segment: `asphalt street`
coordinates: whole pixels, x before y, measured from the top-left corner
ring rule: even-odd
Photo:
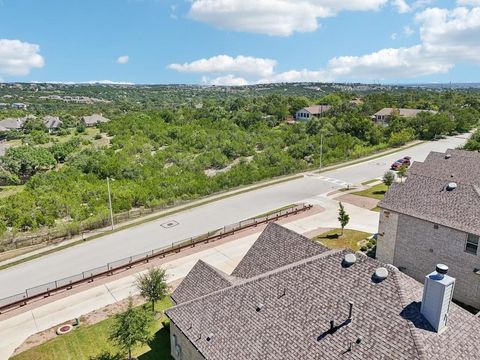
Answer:
[[[345,185],[359,183],[381,176],[395,160],[407,155],[412,157],[414,161],[423,161],[430,151],[442,151],[462,145],[466,140],[466,134],[432,142],[425,143],[397,153],[373,160],[316,175],[307,175],[302,178],[241,194],[182,212],[109,235],[0,271],[0,299],[22,292],[26,289],[69,276],[127,257],[157,248],[231,224],[286,205],[309,200]],[[174,221],[176,226],[166,228],[161,225]]]

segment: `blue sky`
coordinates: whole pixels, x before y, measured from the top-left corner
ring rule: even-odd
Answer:
[[[349,81],[399,83],[440,82],[480,82],[480,0],[437,1],[429,0],[146,0],[0,0],[0,79],[4,81],[43,81],[82,82],[107,80],[111,82],[237,84],[290,81]]]

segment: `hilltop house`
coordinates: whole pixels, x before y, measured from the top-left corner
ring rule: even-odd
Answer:
[[[102,116],[102,114],[93,114],[90,116],[84,116],[83,115],[82,120],[86,127],[92,127],[100,123],[108,122],[110,120]]]
[[[0,128],[2,128],[6,129],[5,131],[15,130],[19,130],[23,128],[24,125],[27,120],[35,118],[35,116],[33,115],[27,115],[27,116],[19,118],[7,118],[0,121]]]
[[[428,112],[434,114],[438,112],[431,110],[414,109],[400,108],[383,108],[372,116],[372,118],[376,123],[381,124],[387,124],[391,117],[395,115],[401,117],[413,117],[417,116],[420,112]]]
[[[480,227],[480,153],[450,149],[445,153],[431,152],[423,163],[414,162],[409,170],[406,182],[392,185],[384,198],[379,204],[381,210],[379,224],[379,235],[377,249],[377,257],[380,261],[392,264],[407,274],[420,281],[428,270],[437,262],[449,263],[452,275],[458,279],[455,291],[455,299],[476,308],[480,308],[480,253],[479,249]]]
[[[43,119],[43,121],[49,132],[51,132],[58,129],[61,126],[62,122],[59,118],[59,117],[47,115]]]
[[[322,116],[326,113],[331,109],[331,105],[316,105],[304,108],[303,108],[297,111],[294,116],[296,120],[308,120],[314,117],[318,117]]]
[[[440,264],[424,278],[426,284],[422,292],[422,285],[393,267],[349,250],[330,250],[302,236],[271,222],[232,273],[228,275],[202,261],[198,262],[172,295],[175,306],[165,312],[170,320],[171,355],[176,360],[284,360],[299,359],[306,360],[329,359],[445,359],[468,360],[478,358],[480,351],[480,319],[451,302],[451,295],[454,290],[455,279],[446,274],[448,267]]]
[[[4,109],[8,108],[8,104],[6,103],[0,103],[0,109]]]

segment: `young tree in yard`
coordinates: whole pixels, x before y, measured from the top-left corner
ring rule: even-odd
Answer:
[[[144,274],[140,274],[137,278],[136,284],[138,289],[140,290],[141,296],[152,303],[152,312],[155,312],[155,302],[162,299],[167,296],[168,292],[168,286],[166,282],[166,274],[164,269],[152,267]]]
[[[389,187],[394,183],[396,175],[391,171],[387,171],[384,175],[382,180],[385,185],[387,185],[387,187]]]
[[[345,210],[343,205],[340,201],[339,206],[339,214],[338,219],[340,223],[342,231],[341,234],[343,236],[345,226],[348,224],[349,220],[350,219],[348,214]]]
[[[408,169],[407,166],[403,165],[398,169],[397,173],[400,178],[400,179],[403,183],[403,179],[406,175]]]
[[[134,308],[132,300],[130,297],[128,308],[124,313],[118,314],[115,317],[115,321],[109,338],[117,344],[118,344],[120,348],[128,353],[128,359],[132,360],[132,349],[138,345],[147,343],[152,337],[150,333],[151,327],[153,320],[152,314],[147,311],[142,307]]]

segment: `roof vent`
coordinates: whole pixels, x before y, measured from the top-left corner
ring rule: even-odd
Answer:
[[[446,189],[448,190],[446,191],[452,191],[456,189],[457,187],[457,183],[453,182],[452,182],[448,184]]]
[[[449,153],[448,152],[445,156],[445,159],[450,159],[451,158],[451,154]]]
[[[379,282],[383,281],[384,280],[388,277],[388,271],[386,268],[382,267],[378,268],[377,268],[374,275],[376,280]]]
[[[343,260],[343,263],[345,267],[348,267],[354,264],[356,261],[357,260],[355,254],[349,253],[350,254],[346,254]]]
[[[264,306],[262,303],[259,303],[256,307],[256,312],[260,312]]]
[[[211,341],[213,337],[213,333],[211,333],[206,337],[206,341],[209,342]]]

